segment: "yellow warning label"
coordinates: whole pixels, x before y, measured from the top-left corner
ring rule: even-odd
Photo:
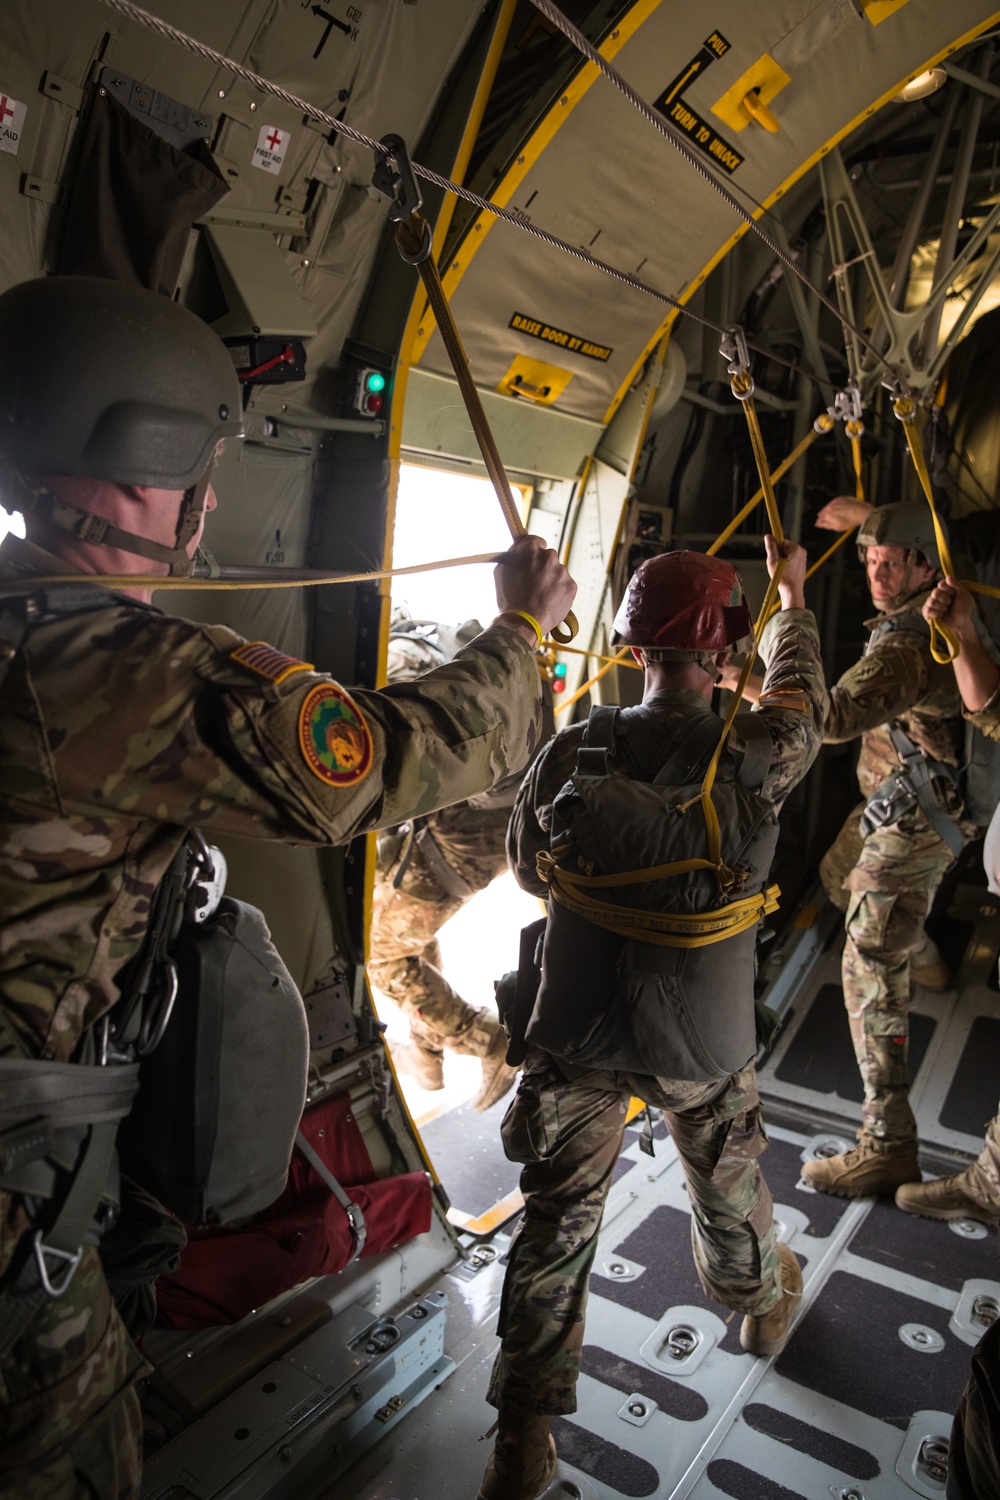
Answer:
[[[612,347],[602,345],[559,329],[526,315],[516,312],[512,316],[509,323],[510,328],[558,347],[605,363],[613,353]]]
[[[704,43],[701,49],[667,86],[654,101],[654,107],[679,129],[697,146],[718,162],[727,172],[733,173],[745,159],[717,131],[686,103],[682,95],[712,64],[730,50],[730,43],[717,31],[713,31]]]

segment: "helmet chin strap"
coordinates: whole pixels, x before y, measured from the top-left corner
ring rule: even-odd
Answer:
[[[191,575],[194,563],[187,550],[202,521],[213,466],[210,462],[197,484],[185,491],[179,513],[174,547],[168,547],[149,538],[123,529],[103,517],[58,499],[43,485],[16,471],[6,471],[20,492],[20,507],[44,523],[89,544],[121,550],[168,566],[168,576],[183,577]]]

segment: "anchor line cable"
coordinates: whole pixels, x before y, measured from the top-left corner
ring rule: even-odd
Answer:
[[[249,87],[271,96],[324,125],[334,133],[383,158],[388,154],[382,143],[135,4],[130,0],[101,0],[108,8],[245,82]],[[521,214],[496,203],[437,172],[414,161],[410,163],[416,177],[451,194],[628,287],[666,305],[720,336],[726,331],[723,326],[693,310],[677,298],[537,226]],[[754,217],[681,140],[675,138],[664,120],[642,101],[618,73],[556,7],[543,0],[532,0],[610,79],[705,178],[724,196],[731,207],[762,237],[772,251],[866,348],[872,347],[801,270],[792,258],[762,229]],[[747,346],[820,384],[815,374],[778,356],[747,338]],[[889,368],[881,354],[877,358]]]
[[[768,247],[776,257],[837,319],[888,372],[893,373],[890,364],[811,279],[791,255],[768,233],[745,205],[710,169],[707,164],[686,142],[674,128],[633,89],[622,75],[551,0],[531,0],[532,5],[565,35],[582,55],[602,72],[607,79],[640,114],[724,200],[728,205]]]

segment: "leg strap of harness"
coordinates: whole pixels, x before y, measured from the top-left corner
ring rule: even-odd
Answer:
[[[943,775],[949,774],[951,768],[928,762],[923,753],[902,729],[893,724],[889,731],[895,748],[904,766],[921,810],[931,826],[956,857],[962,853],[965,840],[955,820],[947,813],[938,800],[932,777],[932,765]]]
[[[68,1192],[54,1224],[47,1230],[37,1229],[29,1238],[30,1252],[23,1256],[17,1276],[0,1294],[0,1358],[4,1358],[25,1332],[45,1302],[60,1297],[68,1288],[82,1256],[85,1236],[104,1193],[113,1157],[117,1126],[115,1121],[91,1126]]]

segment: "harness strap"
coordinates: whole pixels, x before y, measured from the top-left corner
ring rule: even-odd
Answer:
[[[22,645],[28,630],[26,612],[21,613],[5,607],[0,613],[0,686],[4,681],[16,654]]]
[[[414,837],[414,844],[446,894],[455,900],[465,901],[475,894],[475,890],[449,863],[442,853],[429,826],[425,824]]]
[[[4,1358],[26,1331],[46,1301],[58,1299],[68,1288],[82,1257],[85,1237],[106,1188],[113,1161],[118,1118],[111,1121],[91,1126],[66,1197],[54,1223],[48,1230],[37,1229],[29,1239],[30,1251],[23,1257],[17,1277],[0,1292],[0,1359]]]
[[[0,1060],[0,1148],[8,1130],[39,1117],[48,1118],[52,1129],[84,1124],[92,1125],[117,1122],[128,1114],[139,1085],[139,1064],[105,1067],[57,1063],[39,1059],[8,1057]]]
[[[606,877],[581,877],[560,868],[551,854],[542,850],[536,858],[539,877],[547,882],[552,897],[561,905],[587,921],[624,938],[672,948],[693,949],[711,945],[737,935],[756,925],[761,916],[776,911],[780,890],[775,884],[755,895],[730,902],[720,909],[704,913],[668,914],[615,905],[587,895],[580,887],[584,885],[625,885],[653,880],[667,874],[684,873],[694,868],[713,868],[707,861],[694,860]]]
[[[312,1167],[328,1187],[334,1197],[344,1210],[348,1219],[352,1235],[353,1245],[352,1252],[347,1264],[352,1264],[362,1253],[367,1239],[367,1228],[362,1209],[348,1195],[300,1129],[296,1134],[295,1144]]]
[[[951,850],[955,858],[962,853],[965,841],[957,822],[939,803],[933,782],[934,774],[954,780],[954,769],[931,759],[916,745],[898,724],[890,724],[889,729],[890,736],[911,784],[919,806],[933,829]]]
[[[770,769],[774,746],[767,723],[751,713],[743,716],[740,722],[740,731],[744,740],[744,746],[736,780],[748,790],[759,792]]]

